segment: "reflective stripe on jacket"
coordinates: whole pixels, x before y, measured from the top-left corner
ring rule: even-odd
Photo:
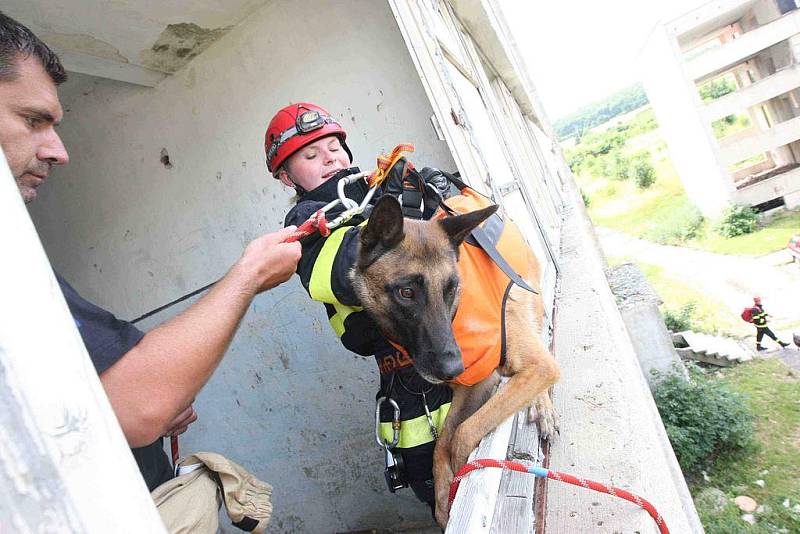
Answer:
[[[762,306],[757,305],[752,308],[753,311],[752,316],[752,321],[754,325],[758,328],[763,328],[767,327],[767,318],[768,314],[764,310]]]

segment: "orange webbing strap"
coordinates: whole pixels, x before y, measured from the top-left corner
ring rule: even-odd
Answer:
[[[402,152],[413,152],[415,149],[413,145],[409,144],[398,144],[389,155],[380,155],[377,159],[377,169],[366,179],[370,188],[380,184],[385,178],[388,172],[399,160],[402,156]]]

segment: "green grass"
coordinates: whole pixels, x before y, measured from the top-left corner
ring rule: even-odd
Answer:
[[[653,158],[657,177],[656,181],[650,188],[643,191],[638,188],[633,180],[617,181],[604,178],[594,178],[583,175],[578,178],[581,189],[587,193],[591,200],[589,214],[595,224],[656,242],[673,243],[680,241],[679,236],[686,223],[696,217],[696,210],[688,198],[670,161],[656,144],[651,152],[659,155]]]
[[[738,131],[748,128],[751,124],[748,116],[743,114],[736,114],[718,120],[712,123],[712,128],[717,139],[721,139]]]
[[[728,166],[728,171],[733,172],[755,165],[762,162],[766,160],[766,153],[760,153],[738,162]]]
[[[699,239],[687,241],[686,245],[690,247],[717,253],[758,256],[784,249],[792,236],[800,232],[800,211],[793,211],[779,214],[775,217],[764,227],[750,234],[729,238],[725,238],[714,232],[706,224],[701,231],[703,236]]]
[[[736,337],[743,337],[752,333],[752,327],[731,314],[723,302],[712,299],[704,292],[702,287],[696,287],[684,280],[670,275],[662,266],[636,261],[646,278],[664,302],[661,307],[662,313],[666,310],[676,312],[686,305],[692,303],[696,306],[692,318],[692,329],[698,331],[714,334],[721,334]],[[611,256],[606,259],[611,267],[633,260],[623,256]]]
[[[674,244],[722,254],[758,256],[784,249],[791,236],[800,232],[800,211],[788,212],[777,216],[756,232],[732,238],[725,238],[714,231],[712,221],[699,221],[699,213],[687,196],[678,176],[668,156],[665,144],[655,129],[627,139],[621,150],[628,157],[642,150],[650,151],[657,175],[656,182],[647,190],[639,190],[633,180],[622,181],[600,176],[591,175],[585,167],[576,177],[579,186],[590,198],[589,215],[595,225],[609,228],[658,243]],[[632,123],[647,124],[650,120],[651,110],[646,110],[633,119]]]
[[[731,502],[721,513],[699,506],[698,511],[708,534],[749,533],[768,533],[786,529],[785,532],[800,532],[800,514],[784,507],[783,500],[789,499],[791,507],[800,502],[800,399],[800,380],[797,372],[790,371],[780,360],[765,358],[718,371],[719,379],[728,383],[734,390],[747,394],[749,406],[756,417],[755,425],[756,449],[734,457],[718,460],[708,472],[711,481],[705,481],[699,473],[687,475],[692,494],[696,495],[705,487],[716,487],[732,498],[738,495],[748,495],[767,508],[764,513],[756,514],[757,524],[752,526],[740,520],[741,512]],[[766,483],[763,488],[753,483],[758,479]]]

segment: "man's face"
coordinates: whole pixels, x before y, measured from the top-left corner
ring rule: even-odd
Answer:
[[[12,81],[0,81],[0,144],[25,202],[29,203],[36,198],[36,189],[46,178],[52,166],[68,163],[68,154],[54,127],[61,121],[63,114],[58,98],[56,86],[35,56],[18,60],[18,77]]]

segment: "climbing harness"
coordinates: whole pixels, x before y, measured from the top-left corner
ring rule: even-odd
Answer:
[[[332,230],[337,228],[355,216],[363,213],[380,185],[386,178],[390,169],[403,157],[403,152],[414,152],[413,144],[398,144],[389,155],[382,155],[377,158],[377,168],[371,172],[366,171],[341,178],[337,184],[337,192],[338,198],[332,201],[316,212],[290,235],[284,242],[292,242],[297,241],[317,231],[324,237],[328,236]],[[369,186],[369,190],[360,204],[346,196],[345,187],[362,179],[366,179]],[[325,219],[325,213],[338,206],[340,204],[346,209],[333,220],[329,222]]]
[[[452,506],[461,481],[472,471],[487,468],[495,468],[508,469],[524,473],[532,474],[538,477],[564,482],[621,498],[637,505],[644,509],[655,521],[661,534],[670,534],[663,518],[650,502],[625,490],[578,477],[561,472],[554,471],[534,465],[527,465],[518,461],[486,459],[476,459],[464,465],[455,476],[450,486],[448,501],[448,509]]]

